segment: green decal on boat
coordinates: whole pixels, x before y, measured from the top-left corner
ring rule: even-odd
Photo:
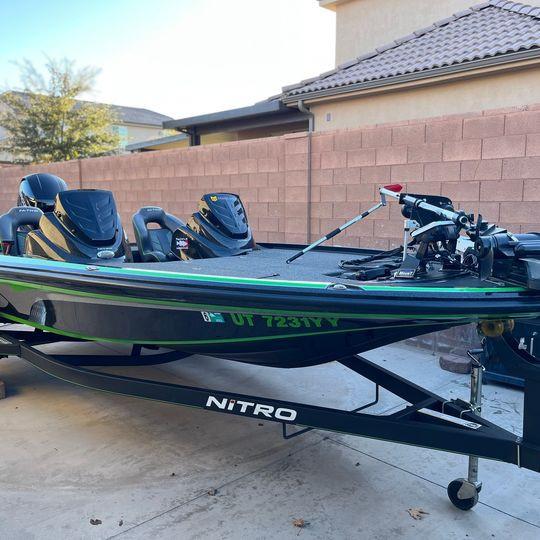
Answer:
[[[527,291],[526,288],[518,286],[506,286],[504,285],[496,287],[443,287],[421,286],[400,286],[390,283],[386,285],[361,285],[362,290],[371,291],[388,292],[397,291],[402,292],[406,291],[411,292],[424,292],[447,293],[499,293],[522,292]]]
[[[159,300],[151,298],[122,296],[109,294],[93,293],[65,288],[11,280],[0,278],[0,284],[6,284],[18,291],[35,290],[69,296],[88,298],[97,301],[114,302],[118,304],[140,304],[150,306],[167,306],[178,309],[187,310],[221,312],[235,312],[265,315],[316,317],[332,317],[354,319],[385,319],[396,320],[413,318],[423,320],[471,320],[501,318],[488,313],[482,313],[473,315],[456,313],[448,314],[418,314],[404,313],[394,314],[390,313],[348,312],[320,312],[304,310],[300,311],[292,309],[287,311],[281,310],[255,308],[244,306],[230,306],[207,304],[197,304],[171,300]],[[529,318],[537,317],[536,313],[527,314],[522,313],[518,314],[508,313],[508,318],[516,317]]]
[[[331,285],[331,282],[322,282],[281,280],[249,278],[229,276],[211,275],[136,268],[106,266],[86,265],[56,261],[52,261],[44,259],[16,258],[0,254],[0,264],[6,262],[9,267],[29,267],[33,269],[58,270],[74,270],[83,275],[104,276],[111,275],[121,277],[156,277],[168,279],[233,284],[292,287],[324,289]]]
[[[225,320],[222,314],[217,312],[213,312],[201,311],[201,314],[205,322],[214,323],[225,323]]]
[[[380,327],[367,327],[343,329],[337,329],[333,330],[329,329],[316,332],[308,332],[270,335],[241,338],[229,338],[194,340],[158,340],[109,338],[100,336],[92,336],[77,332],[63,330],[48,326],[20,317],[10,314],[0,313],[0,317],[4,318],[11,321],[23,324],[45,331],[68,337],[89,341],[130,344],[135,343],[143,345],[160,345],[165,346],[172,345],[176,346],[207,345],[233,343],[243,343],[285,339],[308,337],[323,336],[333,334],[354,333],[358,333],[375,329]],[[397,328],[405,328],[411,326],[418,326],[414,323],[409,323],[405,324],[389,324],[384,327],[390,329]],[[437,325],[447,325],[446,321],[441,322],[429,322],[430,326]]]
[[[230,313],[231,320],[235,325],[251,327],[261,325],[266,328],[337,328],[339,325],[340,318],[336,317],[318,317],[306,316],[302,317],[292,316],[260,315],[245,313]]]
[[[5,263],[10,268],[16,267],[49,270],[71,270],[84,275],[100,276],[107,277],[107,275],[122,277],[155,277],[174,280],[229,284],[300,288],[325,289],[334,284],[333,282],[248,278],[232,276],[211,275],[136,268],[101,266],[93,266],[42,259],[37,259],[21,257],[17,258],[0,254],[0,264]],[[456,287],[452,288],[444,287],[400,286],[389,283],[384,285],[361,285],[360,290],[366,291],[393,292],[397,291],[404,292],[433,292],[450,294],[455,293],[517,292],[527,291],[524,287],[505,286],[495,287]]]

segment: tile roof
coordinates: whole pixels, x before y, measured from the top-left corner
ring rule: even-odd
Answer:
[[[535,50],[540,53],[540,8],[505,0],[490,0],[474,6],[392,42],[316,77],[283,88],[283,97],[285,101],[318,92],[333,93],[352,85],[387,80],[391,84],[391,78],[411,74],[425,74],[430,71],[452,66],[466,67],[472,61],[500,58],[518,52]]]

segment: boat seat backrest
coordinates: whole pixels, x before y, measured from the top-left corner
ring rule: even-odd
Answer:
[[[172,234],[180,227],[185,227],[184,222],[172,215],[167,213],[161,208],[153,206],[141,208],[132,218],[135,236],[141,260],[145,262],[173,260],[177,258],[171,252],[171,246]],[[160,228],[149,228],[149,224],[157,224]]]
[[[0,216],[0,240],[4,243],[10,243],[9,254],[12,255],[22,256],[25,252],[25,243],[27,234],[32,230],[38,228],[40,220],[44,213],[38,208],[26,206],[13,207],[6,213]]]

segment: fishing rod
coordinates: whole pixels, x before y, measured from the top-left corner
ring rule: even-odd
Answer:
[[[380,197],[380,201],[370,208],[314,242],[308,246],[287,259],[285,263],[289,264],[318,246],[324,242],[336,236],[351,226],[364,219],[377,210],[386,205],[386,197],[396,198],[400,204],[407,206],[420,208],[432,212],[442,218],[453,221],[458,227],[467,229],[471,228],[471,221],[469,216],[462,212],[456,212],[439,207],[425,202],[425,200],[401,193],[402,187],[400,184],[391,184],[383,187],[379,189]]]

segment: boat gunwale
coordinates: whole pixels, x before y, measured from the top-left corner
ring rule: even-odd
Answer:
[[[100,266],[54,261],[43,259],[19,258],[0,254],[0,273],[12,274],[14,273],[35,278],[39,275],[55,277],[65,280],[67,275],[71,281],[103,283],[107,280],[113,280],[112,285],[119,282],[151,285],[156,283],[191,288],[201,284],[212,289],[237,290],[268,288],[278,292],[294,289],[303,294],[314,291],[318,294],[334,293],[338,297],[349,296],[358,298],[358,295],[394,296],[419,298],[423,297],[432,298],[434,293],[457,294],[475,295],[482,298],[493,293],[498,295],[516,293],[536,296],[540,294],[521,286],[506,285],[483,287],[448,287],[433,285],[422,286],[375,282],[351,283],[345,290],[334,286],[342,284],[337,282],[320,282],[293,280],[279,280],[178,272],[159,271],[111,266]],[[85,267],[85,271],[81,273],[81,267]],[[36,266],[35,261],[39,261]]]

